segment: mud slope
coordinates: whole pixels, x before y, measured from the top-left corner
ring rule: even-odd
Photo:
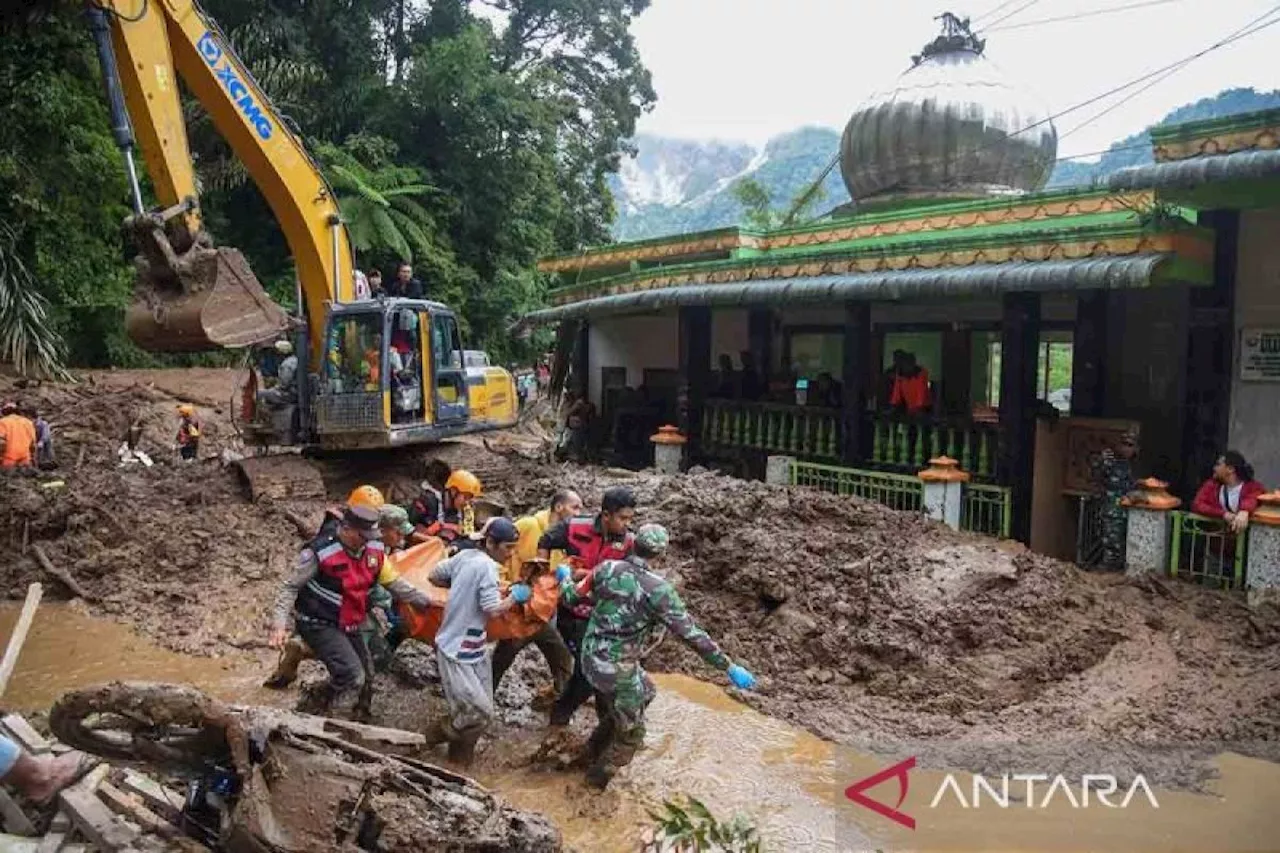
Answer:
[[[673,548],[665,568],[677,580],[695,617],[735,656],[766,678],[763,690],[743,697],[762,710],[805,726],[822,736],[872,750],[907,749],[972,766],[1034,745],[1066,756],[1113,755],[1122,741],[1175,752],[1212,752],[1224,746],[1259,756],[1280,757],[1280,615],[1271,609],[1251,612],[1240,597],[1155,578],[1136,580],[1079,571],[1076,567],[854,499],[736,480],[709,473],[670,479],[650,474],[627,477],[566,468],[559,478],[526,484],[511,503],[531,506],[559,487],[574,485],[591,505],[612,482],[632,484],[642,504],[638,519],[660,521],[673,531]],[[650,664],[710,678],[700,660],[669,639]]]

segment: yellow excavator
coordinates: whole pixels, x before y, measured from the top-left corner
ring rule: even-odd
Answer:
[[[253,79],[215,22],[191,0],[89,0],[87,11],[107,91],[113,135],[124,156],[135,212],[126,222],[138,244],[136,302],[127,315],[127,332],[141,347],[158,352],[187,352],[223,348],[248,348],[266,358],[255,365],[240,404],[242,427],[252,444],[338,450],[396,447],[511,426],[519,419],[514,378],[502,367],[467,368],[456,315],[446,305],[425,299],[357,298],[352,248],[335,196],[314,160]],[[201,104],[267,200],[287,240],[296,267],[298,312],[292,317],[268,296],[239,250],[215,246],[202,225],[197,178],[187,140],[178,87],[179,78]],[[145,208],[133,154],[140,149],[159,205]],[[259,388],[273,368],[255,369],[272,357],[297,360],[274,388]]]

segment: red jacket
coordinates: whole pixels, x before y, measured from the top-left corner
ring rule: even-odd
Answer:
[[[1221,518],[1228,509],[1224,505],[1226,488],[1211,477],[1201,485],[1192,503],[1192,511],[1201,515],[1214,518]],[[1242,510],[1252,514],[1258,507],[1258,496],[1265,492],[1265,487],[1255,479],[1243,483],[1238,506],[1231,511]]]

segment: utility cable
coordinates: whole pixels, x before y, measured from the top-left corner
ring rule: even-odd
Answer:
[[[1200,52],[1155,73],[1154,78],[1141,87],[1059,135],[1059,139],[1065,138],[1111,112],[1186,67],[1187,65],[1211,51],[1249,36],[1274,25],[1280,23],[1280,17],[1261,23],[1259,21],[1280,11],[1280,5],[1270,11],[1255,19],[1216,44]]]
[[[1017,1],[1018,0],[1003,0],[1003,1],[987,11],[977,16],[972,20],[971,25],[976,27],[979,22],[996,14]]]
[[[1179,2],[1184,0],[1142,0],[1144,1],[1108,8],[1100,8],[1074,14],[1038,19],[1024,22],[984,28],[983,33],[1004,32],[1049,24],[1067,22],[1143,8]]]
[[[94,2],[90,1],[90,6],[113,16],[126,23],[136,23],[142,20],[146,16],[149,6],[149,0],[142,0],[140,8],[136,15],[130,17],[119,12],[115,7],[114,0],[104,0],[104,2]]]
[[[986,30],[1024,11],[1032,6],[1037,4],[1041,0],[1027,0],[1027,2],[993,21],[985,28],[978,30],[979,33],[986,32]]]

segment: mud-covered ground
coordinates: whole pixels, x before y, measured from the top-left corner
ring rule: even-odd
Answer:
[[[641,499],[639,518],[667,524],[674,540],[664,568],[680,585],[694,615],[734,657],[762,676],[762,688],[742,697],[759,709],[861,750],[917,754],[922,762],[1001,772],[1034,756],[1037,771],[1124,772],[1126,764],[1158,784],[1195,784],[1203,765],[1198,759],[1226,748],[1263,758],[1280,759],[1280,616],[1274,609],[1250,610],[1240,597],[1155,578],[1136,580],[1097,574],[854,499],[740,481],[707,472],[678,477],[546,465],[502,450],[512,442],[501,438],[452,444],[438,452],[481,471],[489,493],[517,512],[540,507],[558,487],[575,486],[591,505],[607,485],[629,483]],[[0,479],[10,546],[0,554],[0,583],[12,598],[41,573],[21,542],[36,544],[94,597],[89,610],[124,621],[171,649],[205,655],[245,649],[269,667],[263,622],[276,586],[301,539],[283,510],[317,520],[323,502],[252,506],[218,456],[236,440],[213,391],[198,399],[206,428],[203,462],[182,467],[171,462],[174,393],[198,397],[194,383],[161,389],[135,373],[87,384],[17,391],[49,412],[58,428],[61,487],[23,476]],[[404,451],[321,463],[331,499],[363,479],[407,500],[425,456]],[[378,705],[391,725],[412,722],[416,686],[431,683],[430,657],[407,648]],[[520,707],[543,667],[532,650],[501,695],[511,724],[535,726],[540,717]],[[117,467],[114,452],[131,418],[145,422],[144,447],[157,457],[156,467]],[[725,682],[670,638],[650,665]]]

